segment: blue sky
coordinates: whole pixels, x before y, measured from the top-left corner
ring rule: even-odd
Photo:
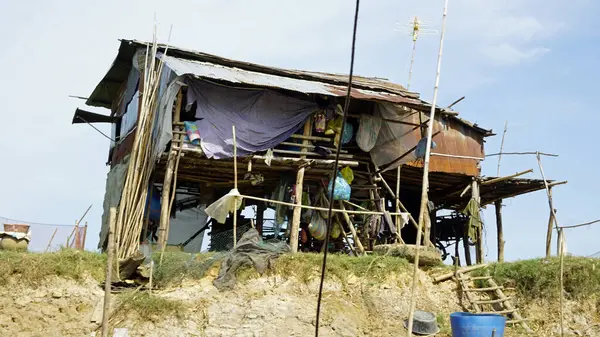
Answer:
[[[0,197],[0,216],[46,223],[73,224],[90,204],[94,205],[87,218],[89,223],[88,248],[95,248],[102,210],[108,141],[88,126],[70,124],[73,110],[83,102],[72,99],[67,95],[88,96],[103,76],[116,56],[119,38],[151,39],[154,12],[158,19],[161,40],[165,41],[169,27],[173,23],[172,45],[274,66],[347,73],[353,10],[352,1],[169,1],[30,1],[4,1],[0,3],[0,36],[4,46],[0,59],[4,67],[0,90],[3,106],[0,139],[2,190]],[[447,36],[443,58],[439,105],[445,105],[464,95],[466,99],[455,107],[463,117],[500,133],[506,120],[510,123],[505,144],[506,151],[545,151],[559,154],[560,158],[543,158],[546,175],[551,179],[568,180],[569,184],[555,188],[554,193],[559,222],[566,225],[600,218],[595,206],[600,183],[594,180],[597,149],[593,140],[599,120],[593,101],[600,71],[597,62],[600,29],[594,14],[599,13],[600,5],[591,0],[554,1],[532,0],[493,1],[450,0]],[[407,77],[411,41],[409,35],[395,30],[415,14],[439,30],[443,0],[399,1],[362,1],[358,33],[356,73],[367,76],[380,76],[404,84]],[[530,258],[544,254],[548,209],[544,191],[504,201],[506,259]],[[419,41],[412,88],[431,101],[438,43],[437,35],[424,35]],[[570,230],[567,234],[569,252],[588,256],[599,250],[600,226]],[[540,177],[534,157],[503,157],[501,175],[533,168],[535,172],[526,177]],[[484,213],[488,228],[487,259],[496,259],[493,206]],[[34,225],[33,248],[45,247],[54,227]],[[483,162],[483,174],[495,175],[497,162],[495,158]],[[497,152],[501,140],[499,136],[487,139],[486,152]],[[56,241],[64,241],[69,231],[63,227]]]

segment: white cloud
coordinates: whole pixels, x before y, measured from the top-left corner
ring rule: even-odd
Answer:
[[[489,60],[492,64],[502,66],[513,66],[529,59],[534,59],[544,55],[550,51],[550,49],[544,47],[520,48],[508,43],[502,43],[502,44],[486,46],[482,47],[482,52]]]

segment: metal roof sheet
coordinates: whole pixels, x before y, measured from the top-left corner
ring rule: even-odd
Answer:
[[[297,92],[335,96],[345,96],[347,89],[348,79],[346,75],[284,69],[260,65],[242,61],[238,61],[196,51],[168,46],[167,58],[176,72],[187,73],[199,77],[265,87],[286,89]],[[132,65],[132,58],[138,48],[146,48],[147,43],[134,40],[121,40],[119,51],[113,64],[103,79],[96,87],[85,104],[109,108],[118,95],[121,83],[126,80]],[[419,94],[407,91],[403,86],[378,78],[372,78],[357,76],[353,76],[351,96],[356,99],[397,103],[427,112],[432,106],[419,98]],[[456,117],[456,112],[439,109],[440,114],[445,114],[480,133],[486,136],[493,135],[490,131]],[[159,45],[159,51],[165,52],[167,45]]]

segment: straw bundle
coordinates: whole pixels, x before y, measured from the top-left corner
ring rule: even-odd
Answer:
[[[164,62],[156,58],[157,50],[156,31],[155,27],[152,45],[148,45],[146,49],[143,77],[143,82],[139,118],[137,122],[137,129],[131,153],[129,165],[119,208],[116,227],[116,251],[118,259],[124,259],[133,255],[139,248],[139,241],[144,222],[144,211],[146,207],[148,192],[148,186],[151,173],[154,167],[154,161],[152,157],[154,145],[152,141],[152,134],[157,106],[158,89]]]

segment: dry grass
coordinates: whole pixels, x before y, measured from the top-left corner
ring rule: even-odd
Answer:
[[[65,249],[57,252],[49,253],[35,253],[4,251],[0,251],[0,282],[0,286],[4,286],[8,284],[12,281],[20,284],[35,287],[41,285],[45,279],[52,276],[56,276],[76,280],[81,280],[86,277],[90,276],[99,281],[104,279],[106,260],[106,255],[96,253]]]
[[[184,318],[189,308],[187,304],[181,301],[163,298],[146,292],[136,292],[134,293],[126,293],[120,296],[120,302],[121,304],[118,310],[114,315],[116,317],[123,315],[128,316],[132,313],[135,313],[141,321],[160,321],[166,317]]]

